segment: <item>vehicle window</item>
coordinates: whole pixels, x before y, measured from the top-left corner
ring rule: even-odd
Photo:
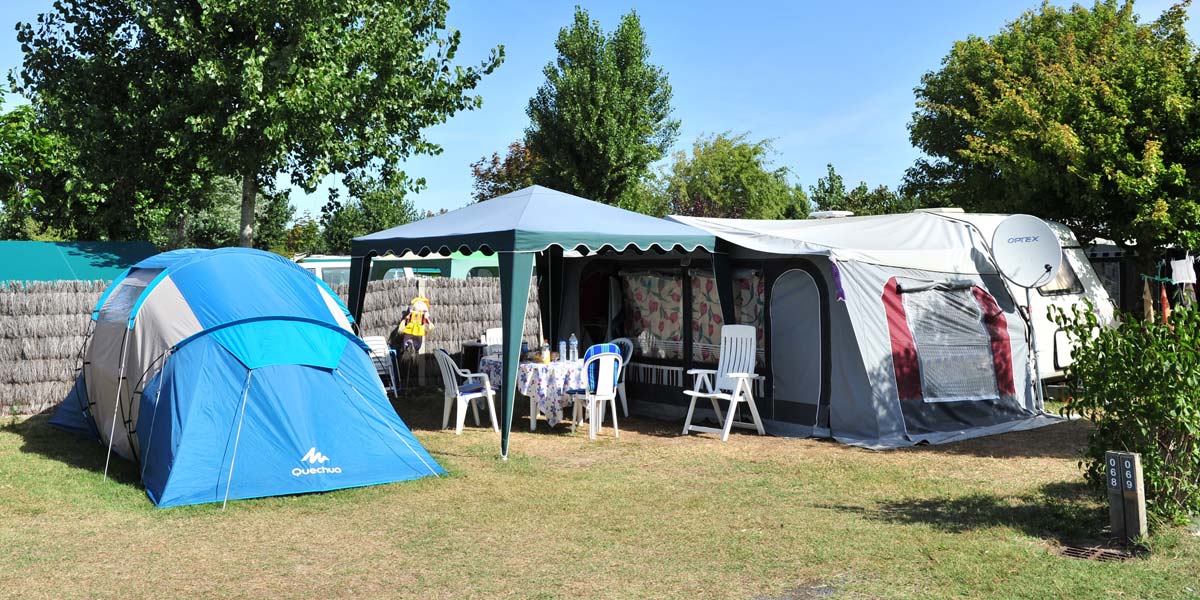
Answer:
[[[1064,251],[1059,272],[1054,280],[1038,289],[1039,293],[1043,296],[1071,295],[1080,294],[1084,291],[1082,284],[1068,260]]]
[[[336,267],[334,268],[326,268],[322,269],[321,277],[324,282],[330,286],[349,284],[350,272],[350,267]]]

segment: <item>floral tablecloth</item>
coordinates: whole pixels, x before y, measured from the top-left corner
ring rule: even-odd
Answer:
[[[518,368],[516,390],[525,396],[536,399],[539,412],[545,415],[550,426],[554,426],[563,420],[563,407],[570,402],[564,390],[583,388],[583,360],[578,361],[556,361],[548,364],[531,362],[521,362]],[[490,356],[481,359],[480,370],[488,376],[493,385],[499,386],[503,383],[502,362],[499,357]]]

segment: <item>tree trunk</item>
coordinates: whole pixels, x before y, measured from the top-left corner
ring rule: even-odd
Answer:
[[[188,247],[192,245],[188,235],[188,227],[190,219],[190,215],[186,211],[177,217],[176,226],[175,238],[171,243],[172,249]]]
[[[241,221],[240,225],[239,246],[244,247],[253,247],[253,242],[256,198],[258,191],[258,184],[256,170],[243,175],[242,188]]]

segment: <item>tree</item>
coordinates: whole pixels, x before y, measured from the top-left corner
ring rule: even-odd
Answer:
[[[522,139],[509,144],[504,158],[495,152],[489,157],[483,157],[470,165],[474,190],[472,196],[476,202],[494,198],[535,184],[534,172],[537,166],[537,161]]]
[[[482,102],[468,92],[502,61],[502,47],[474,68],[452,65],[460,42],[459,32],[445,28],[446,0],[281,2],[138,0],[59,0],[53,13],[38,16],[39,25],[20,24],[18,37],[26,54],[22,78],[25,93],[37,96],[49,122],[75,140],[82,140],[90,158],[84,164],[97,170],[109,160],[95,155],[116,148],[129,149],[136,160],[113,159],[139,165],[131,180],[107,181],[125,206],[143,214],[174,212],[190,186],[203,185],[208,171],[241,181],[240,244],[252,245],[256,200],[264,182],[274,182],[277,172],[289,173],[292,183],[312,192],[326,175],[373,171],[388,179],[396,177],[400,163],[411,155],[437,153],[441,148],[424,137],[423,130]]]
[[[528,105],[527,112],[531,122],[526,132],[527,149],[538,158],[535,180],[544,185],[590,199],[616,205],[627,204],[651,165],[665,156],[678,133],[679,121],[670,119],[672,91],[664,71],[648,62],[650,52],[640,20],[634,11],[624,16],[615,31],[606,35],[584,9],[576,7],[573,25],[560,31],[555,45],[559,59],[543,68],[546,79]]]
[[[1170,243],[1193,248],[1200,240],[1200,206],[1197,202],[1197,103],[1197,52],[1185,29],[1185,5],[1175,5],[1150,24],[1138,23],[1132,4],[1106,0],[1087,8],[1077,5],[1067,10],[1048,4],[1025,14],[990,38],[971,37],[955,44],[938,71],[925,74],[915,91],[919,102],[909,127],[912,142],[927,155],[908,170],[907,186],[971,210],[1029,213],[1066,223],[1084,240],[1099,236],[1136,250],[1143,259],[1153,261],[1154,250]]]
[[[807,199],[802,190],[788,182],[789,170],[785,167],[772,167],[770,157],[773,151],[769,140],[754,142],[747,141],[747,133],[735,136],[724,133],[696,139],[690,156],[682,151],[675,154],[673,165],[667,177],[667,191],[671,211],[679,215],[758,219],[776,219],[785,217],[791,207],[793,214],[807,215]]]
[[[215,248],[236,245],[238,240],[240,217],[240,183],[230,177],[216,177],[206,191],[203,200],[195,204],[196,214],[185,216],[178,224],[181,235],[177,235],[172,245],[179,247]]]
[[[825,177],[819,178],[815,185],[811,187],[809,197],[818,211],[850,211],[859,216],[902,213],[909,212],[924,205],[917,198],[903,193],[898,193],[883,185],[871,188],[864,182],[860,182],[854,189],[847,191],[842,177],[836,171],[832,164],[827,164],[827,173]]]
[[[289,228],[289,223],[295,213],[295,208],[291,205],[289,192],[285,190],[262,194],[256,208],[256,221],[254,241],[256,249],[273,250],[279,248],[285,243]]]
[[[350,201],[341,201],[337,189],[330,189],[330,201],[322,208],[321,225],[326,251],[337,254],[350,254],[351,241],[355,237],[401,225],[417,220],[418,214],[412,203],[406,196],[408,191],[415,191],[424,187],[424,180],[410,181],[402,177],[387,181],[363,175],[356,175],[347,179]]]
[[[0,203],[4,208],[3,218],[0,218],[0,239],[74,238],[76,221],[70,204],[63,201],[71,190],[81,187],[72,168],[73,152],[65,140],[39,126],[33,108],[29,105],[21,105],[0,116]]]
[[[320,227],[317,221],[306,210],[285,233],[281,246],[271,248],[271,250],[286,257],[291,258],[299,254],[322,254],[326,252],[326,248]]]
[[[189,212],[183,215],[166,236],[169,241],[165,245],[175,248],[188,247],[214,248],[238,245],[240,224],[241,188],[240,183],[230,177],[217,176],[204,187],[200,197],[190,203]],[[284,241],[294,209],[290,204],[288,191],[261,194],[256,202],[256,230],[255,247],[268,250],[280,246]]]

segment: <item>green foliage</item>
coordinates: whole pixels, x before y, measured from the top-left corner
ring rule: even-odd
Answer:
[[[620,203],[621,207],[628,210],[658,217],[664,217],[671,212],[671,205],[665,177],[659,176],[651,172],[636,181],[634,185],[626,191]]]
[[[285,242],[289,229],[289,223],[295,213],[295,208],[291,205],[289,192],[285,190],[260,194],[260,199],[256,204],[255,248],[270,250],[280,247]]]
[[[242,181],[241,244],[251,245],[258,189],[281,172],[311,192],[326,175],[370,170],[389,180],[397,176],[400,163],[411,155],[441,151],[422,132],[459,111],[478,107],[482,100],[468,92],[502,61],[502,48],[474,68],[453,65],[460,41],[459,32],[446,29],[447,3],[443,0],[347,0],[336,2],[213,0],[180,3],[173,0],[59,0],[53,12],[39,16],[37,25],[20,24],[17,33],[26,55],[21,79],[24,93],[35,99],[46,122],[80,148],[82,169],[102,188],[105,204],[97,209],[111,238],[128,236],[121,224],[131,219],[171,221],[214,173]]]
[[[1098,235],[1144,251],[1146,257],[1168,242],[1190,247],[1200,243],[1200,209],[1195,178],[1200,147],[1197,137],[1197,52],[1184,27],[1187,2],[1170,8],[1152,23],[1139,24],[1131,3],[1103,0],[1088,8],[1076,4],[1067,10],[1045,2],[988,38],[972,37],[955,44],[938,71],[925,74],[916,90],[918,105],[909,128],[912,143],[927,155],[908,170],[906,187],[976,211],[1029,213],[1068,224],[1085,240]]]
[[[1181,308],[1172,312],[1167,324],[1127,318],[1113,328],[1100,327],[1093,305],[1075,306],[1070,314],[1051,306],[1050,316],[1074,344],[1073,362],[1066,371],[1073,398],[1065,410],[1094,422],[1085,456],[1086,478],[1100,492],[1106,487],[1104,456],[1105,451],[1132,451],[1142,455],[1148,511],[1160,521],[1179,521],[1200,513],[1200,311]]]
[[[650,165],[664,157],[678,134],[679,122],[670,118],[672,91],[664,71],[648,62],[650,52],[641,23],[634,11],[624,16],[614,32],[605,35],[598,22],[590,19],[586,10],[577,7],[572,26],[561,29],[555,44],[559,59],[544,68],[546,80],[531,100],[526,111],[532,122],[526,132],[527,149],[539,158],[535,181],[549,187],[605,203],[635,208],[645,201],[636,197],[641,179],[648,174]]]
[[[825,177],[819,178],[816,184],[810,188],[809,197],[816,209],[822,211],[852,211],[856,216],[904,213],[921,207],[922,203],[914,197],[892,191],[886,186],[881,185],[872,189],[864,182],[860,182],[854,189],[847,191],[842,177],[837,173],[832,164],[827,164],[827,173]]]
[[[496,152],[489,157],[483,157],[470,165],[473,182],[473,199],[478,202],[488,200],[535,184],[534,173],[538,166],[538,162],[523,140],[517,140],[509,145],[503,158]]]
[[[239,232],[241,197],[241,184],[235,180],[227,177],[217,177],[205,191],[203,200],[194,206],[197,211],[195,215],[190,215],[179,222],[183,234],[173,245],[180,247],[216,248],[237,245]]]
[[[168,241],[165,245],[172,248],[190,247],[211,248],[234,246],[239,243],[241,196],[242,191],[240,183],[229,177],[217,176],[199,192],[199,196],[190,202],[186,213],[179,218],[171,231],[166,234]],[[255,245],[261,249],[270,249],[283,243],[294,209],[290,204],[288,192],[260,193],[256,205],[256,234]]]
[[[418,213],[410,200],[406,198],[407,193],[424,187],[424,180],[411,181],[399,174],[394,180],[387,181],[364,175],[354,175],[346,179],[350,200],[342,202],[336,189],[330,189],[330,200],[322,209],[321,221],[323,241],[327,252],[338,254],[350,254],[352,238],[408,223],[418,219]]]
[[[672,212],[682,215],[713,217],[760,219],[776,219],[785,217],[791,207],[795,213],[807,215],[807,199],[800,188],[789,184],[787,167],[772,168],[770,157],[773,151],[769,140],[747,141],[748,133],[732,136],[727,132],[697,139],[690,156],[684,152],[675,153],[674,163],[667,177],[667,191]]]
[[[0,116],[0,203],[5,208],[0,217],[0,239],[36,239],[69,237],[73,235],[75,220],[70,204],[63,201],[71,190],[77,188],[77,180],[72,167],[72,150],[61,137],[47,131],[38,125],[35,111],[31,105],[21,105]]]
[[[271,251],[289,258],[299,254],[321,254],[326,253],[326,244],[319,223],[307,211],[298,217],[291,227],[286,230],[280,244],[270,247]]]

